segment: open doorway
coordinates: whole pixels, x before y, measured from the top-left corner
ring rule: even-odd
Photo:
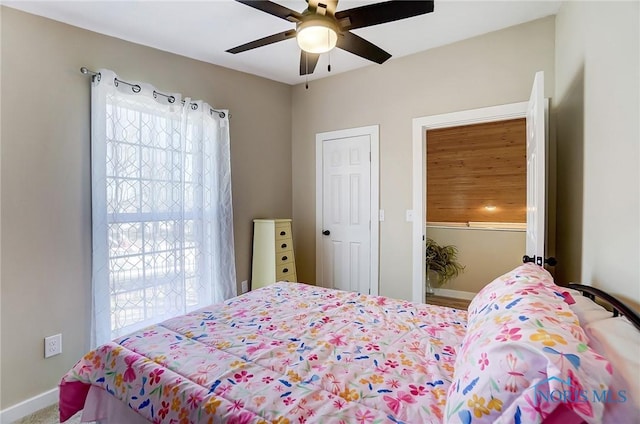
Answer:
[[[437,290],[440,296],[470,298],[497,275],[507,272],[520,264],[525,249],[526,213],[526,118],[504,120],[430,129],[426,130],[426,163],[425,196],[426,200],[425,235],[429,239],[429,246],[452,246],[458,251],[456,260],[465,267],[464,271]]]
[[[548,146],[548,99],[544,99],[544,74],[541,70],[535,75],[529,101],[452,113],[417,118],[413,119],[413,215],[420,218],[413,221],[412,256],[412,301],[425,302],[425,219],[425,181],[427,130],[432,129],[522,118],[526,117],[526,223],[525,246],[522,259],[526,262],[534,262],[540,266],[547,264],[555,266],[555,259],[546,257],[547,245],[553,245],[553,237],[548,237],[547,227],[555,228],[548,221],[547,176]],[[452,291],[451,295],[455,294],[460,297],[474,296],[473,292],[464,292]],[[482,244],[475,243],[477,249],[483,248]]]
[[[431,129],[443,128],[482,123],[526,118],[529,102],[522,102],[471,110],[417,118],[413,119],[413,211],[416,218],[413,222],[413,242],[412,257],[413,269],[412,300],[418,302],[424,302],[425,296],[424,280],[425,276],[424,256],[425,250],[424,246],[425,234],[425,212],[426,206],[425,191],[426,171],[425,167],[426,153],[426,132]],[[457,291],[448,295],[452,297],[471,298],[474,292]],[[476,248],[481,248],[481,245],[476,245]]]

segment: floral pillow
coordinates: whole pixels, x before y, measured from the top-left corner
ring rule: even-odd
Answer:
[[[533,423],[556,418],[562,410],[571,417],[591,423],[600,422],[604,408],[603,398],[611,378],[611,366],[604,358],[591,350],[587,345],[588,340],[577,319],[563,299],[560,288],[555,285],[550,274],[543,268],[533,264],[525,264],[498,278],[484,288],[469,305],[468,328],[456,360],[454,378],[448,392],[445,422],[484,423],[500,422]]]

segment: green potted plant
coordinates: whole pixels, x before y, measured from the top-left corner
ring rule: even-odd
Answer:
[[[426,238],[426,293],[430,295],[434,293],[432,285],[440,286],[446,283],[460,274],[465,268],[457,260],[458,248],[452,245],[441,246],[431,238]],[[431,273],[437,274],[437,278],[432,278]]]

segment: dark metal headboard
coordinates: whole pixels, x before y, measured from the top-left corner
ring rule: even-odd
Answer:
[[[597,288],[580,284],[570,283],[568,287],[575,290],[581,291],[583,295],[595,301],[596,297],[600,298],[607,302],[613,308],[613,316],[616,317],[620,315],[624,316],[640,331],[640,315],[626,305],[621,301],[609,294]]]

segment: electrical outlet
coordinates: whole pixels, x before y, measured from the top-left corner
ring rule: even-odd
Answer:
[[[51,336],[44,338],[44,349],[45,359],[62,353],[62,334],[58,334]]]
[[[241,292],[243,293],[247,293],[249,291],[249,287],[248,282],[249,281],[245,280],[241,282]]]

